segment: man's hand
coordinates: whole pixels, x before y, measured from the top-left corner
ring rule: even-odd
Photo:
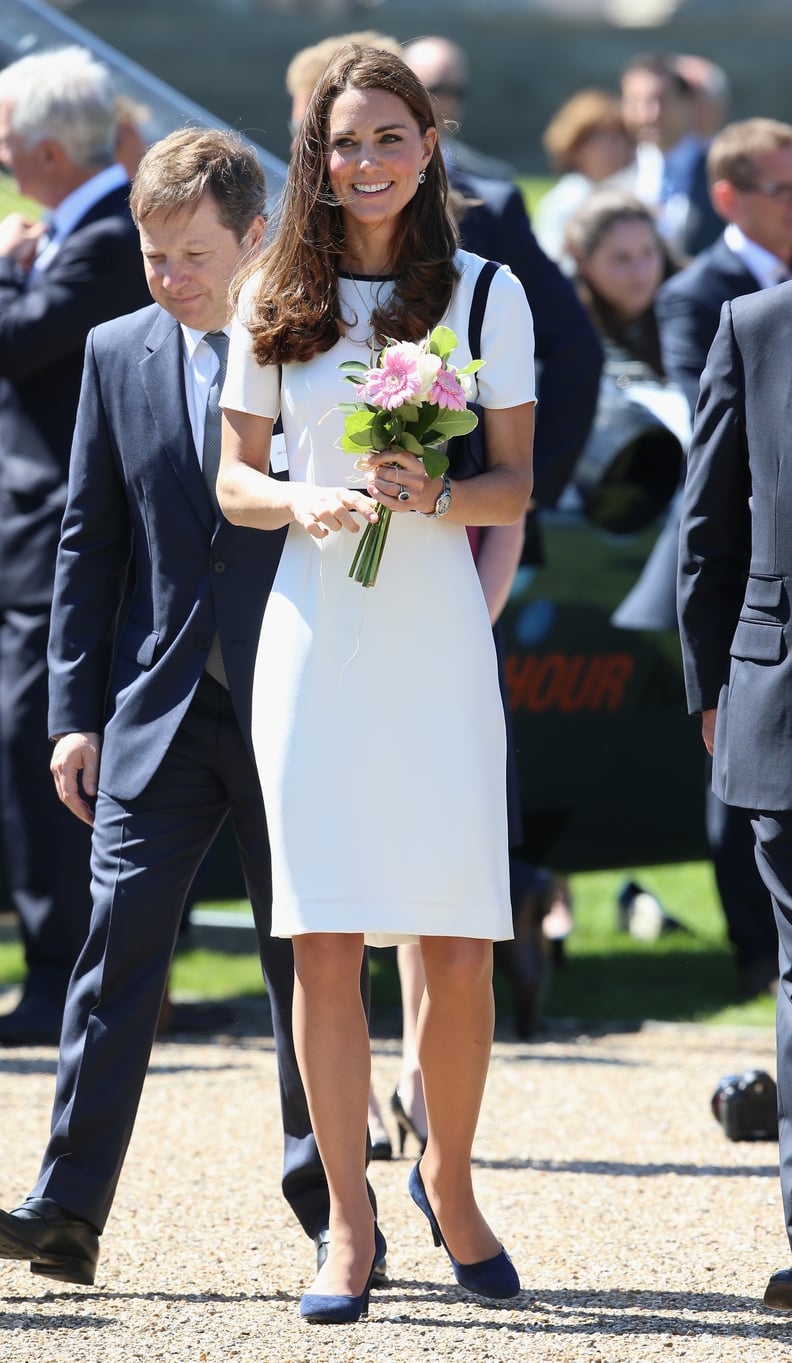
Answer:
[[[701,715],[702,737],[707,750],[711,757],[714,752],[715,726],[717,711],[716,709],[704,710]]]
[[[93,800],[97,792],[101,741],[98,733],[73,732],[59,736],[55,745],[50,766],[59,798],[77,817],[92,826],[94,821],[93,809],[88,802]]]
[[[18,212],[14,212],[6,216],[0,223],[0,257],[10,258],[25,270],[29,270],[35,258],[39,240],[45,230],[45,224],[40,221],[35,221]]]

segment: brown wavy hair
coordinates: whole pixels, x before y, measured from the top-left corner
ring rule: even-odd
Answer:
[[[334,100],[348,88],[389,91],[402,99],[423,133],[435,124],[431,100],[424,86],[401,58],[386,50],[349,45],[339,49],[314,90],[303,121],[290,167],[276,235],[255,263],[234,283],[234,302],[247,279],[253,279],[251,305],[245,309],[258,364],[303,362],[330,349],[345,332],[338,296],[338,268],[346,248],[342,209],[331,191],[326,164],[328,120]],[[448,182],[439,144],[425,167],[425,181],[402,212],[394,240],[391,268],[395,284],[389,298],[375,310],[372,319],[377,339],[419,340],[440,321],[448,306],[458,273],[454,260],[458,237],[448,210]]]

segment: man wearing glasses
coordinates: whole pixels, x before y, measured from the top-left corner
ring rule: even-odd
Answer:
[[[693,412],[698,396],[700,378],[718,326],[723,302],[775,284],[792,275],[792,126],[765,117],[730,123],[715,137],[708,152],[708,174],[713,205],[727,226],[721,236],[691,264],[663,285],[656,300],[665,368],[668,376],[682,386]]]
[[[656,303],[664,365],[668,377],[682,386],[693,412],[699,396],[699,382],[718,328],[724,302],[777,285],[792,275],[792,126],[768,118],[755,118],[729,124],[713,139],[707,159],[712,202],[727,226],[719,239],[661,287]],[[749,815],[745,810],[721,800],[707,781],[706,801],[707,832],[719,894],[736,958],[740,994],[747,999],[778,985],[777,938],[770,897],[757,871]]]

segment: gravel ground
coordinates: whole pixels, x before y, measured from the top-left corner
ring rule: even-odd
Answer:
[[[246,1363],[418,1363],[429,1360],[631,1363],[679,1358],[689,1363],[763,1363],[788,1357],[792,1342],[792,1316],[764,1311],[760,1300],[769,1273],[789,1262],[777,1182],[777,1150],[773,1143],[729,1143],[709,1112],[709,1096],[722,1074],[756,1065],[774,1071],[772,1034],[649,1024],[639,1031],[551,1032],[534,1043],[518,1043],[498,1034],[475,1153],[477,1189],[482,1203],[519,1269],[525,1290],[512,1304],[479,1304],[455,1287],[448,1265],[406,1193],[408,1157],[371,1166],[389,1251],[390,1287],[372,1294],[370,1318],[354,1326],[325,1328],[300,1323],[297,1300],[312,1277],[313,1249],[292,1220],[278,1188],[281,1147],[272,1040],[247,1027],[247,1035],[211,1042],[170,1041],[157,1043],[137,1125],[102,1249],[95,1289],[49,1287],[18,1263],[0,1265],[0,1360],[4,1363],[218,1363],[224,1359]],[[0,1051],[0,1206],[15,1206],[34,1179],[47,1130],[55,1064],[52,1050]],[[374,1082],[383,1101],[394,1087],[398,1066],[398,1042],[379,1036],[374,1043]]]

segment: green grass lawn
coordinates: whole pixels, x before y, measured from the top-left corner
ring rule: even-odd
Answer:
[[[653,1019],[772,1026],[775,1001],[768,995],[747,1004],[737,1003],[735,972],[709,864],[696,864],[586,873],[572,877],[576,927],[567,944],[564,967],[551,975],[544,1010],[546,1018],[573,1018],[585,1023]],[[264,993],[257,956],[224,954],[188,946],[177,951],[171,983],[175,993],[211,999],[244,997]],[[685,924],[689,931],[670,935],[653,944],[640,943],[617,931],[616,895],[626,878],[635,878],[662,901],[668,912]],[[394,952],[372,952],[372,991],[375,1004],[394,1008],[400,1001]],[[0,943],[0,986],[19,983],[25,973],[21,946],[17,942]],[[11,181],[0,173],[0,217],[15,208],[37,212],[34,206],[19,200]],[[519,181],[530,211],[553,182],[552,177],[533,177]],[[500,1012],[509,1010],[508,990],[503,980],[496,976],[496,993]]]
[[[551,973],[544,1011],[546,1019],[573,1019],[584,1025],[617,1022],[635,1023],[647,1019],[772,1027],[775,1000],[768,994],[746,1004],[737,1001],[736,975],[709,863],[688,864],[579,874],[571,878],[576,926],[566,945],[564,967]],[[264,992],[256,955],[227,954],[187,946],[177,952],[171,984],[177,994],[210,999],[250,997]],[[634,878],[661,901],[667,911],[688,930],[667,935],[654,943],[642,943],[618,931],[617,894],[627,878]],[[372,956],[372,990],[375,1006],[389,1008],[399,1006],[398,979],[393,951],[373,951]],[[0,944],[0,985],[18,983],[23,977],[23,954],[17,942]],[[500,1017],[507,1016],[510,1004],[507,984],[496,974],[496,993]],[[225,906],[236,910],[243,906],[235,903]]]

